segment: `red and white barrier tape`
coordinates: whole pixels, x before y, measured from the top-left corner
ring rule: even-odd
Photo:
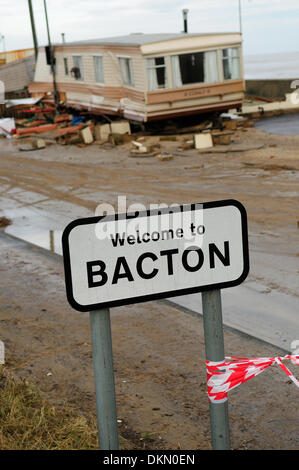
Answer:
[[[287,359],[290,359],[294,364],[299,365],[299,356],[287,355],[283,357],[262,358],[232,357],[226,357],[224,361],[218,362],[206,361],[207,373],[207,384],[209,400],[215,403],[220,403],[227,400],[227,393],[238,386],[261,373],[263,370],[276,363],[290,378],[299,388],[299,382],[290,371],[282,362]]]

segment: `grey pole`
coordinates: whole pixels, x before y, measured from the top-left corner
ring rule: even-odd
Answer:
[[[240,32],[242,35],[242,11],[241,0],[239,0],[239,24]]]
[[[51,70],[53,81],[53,85],[54,103],[56,111],[57,114],[58,112],[59,100],[57,87],[56,78],[56,67],[54,55],[54,49],[51,42],[49,24],[48,17],[46,0],[44,0],[44,8],[46,23],[48,40],[48,44],[50,53],[51,63]]]
[[[118,436],[117,417],[115,391],[113,363],[112,341],[111,334],[110,314],[109,309],[103,309],[90,312],[90,318],[92,342],[94,371],[96,396],[97,414],[98,419],[99,441],[101,450],[118,450]]]
[[[215,362],[220,362],[224,360],[224,351],[223,328],[222,318],[221,295],[220,289],[203,292],[202,295],[202,301],[204,326],[206,357],[207,360]],[[226,400],[225,402],[217,403],[210,402],[210,418],[212,445],[214,450],[230,450],[230,438],[228,412],[228,401]]]
[[[34,44],[35,54],[35,62],[37,61],[38,51],[38,43],[37,39],[35,26],[34,15],[32,5],[32,0],[28,0],[29,11],[31,24],[33,40]]]

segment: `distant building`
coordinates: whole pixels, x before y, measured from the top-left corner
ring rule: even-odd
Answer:
[[[3,65],[16,61],[20,60],[27,57],[32,56],[34,55],[34,51],[33,47],[28,49],[23,49],[10,51],[4,52],[0,52],[0,66]]]
[[[28,90],[28,85],[33,81],[34,75],[35,60],[34,56],[31,56],[0,66],[0,81],[4,82],[5,99],[14,98],[25,97],[30,96]]]
[[[57,87],[61,100],[71,107],[102,113],[120,115],[126,118],[143,122],[211,111],[225,111],[232,108],[241,108],[244,92],[242,42],[240,33],[197,34],[147,34],[137,33],[125,36],[55,45],[56,75]],[[32,96],[39,96],[53,91],[51,71],[47,61],[45,48],[40,48],[34,81],[28,88]]]
[[[29,96],[28,89],[28,85],[34,80],[34,68],[35,64],[34,53],[34,49],[21,49],[23,50],[18,50],[3,52],[0,53],[0,79],[4,84],[5,94],[5,98],[15,98]]]

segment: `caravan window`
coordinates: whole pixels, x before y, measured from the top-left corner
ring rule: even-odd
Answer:
[[[165,58],[163,57],[158,57],[156,58],[146,59],[147,70],[148,88],[149,91],[163,89],[167,88],[167,76]]]
[[[65,57],[63,58],[64,66],[64,71],[65,75],[69,75],[68,63],[68,59]]]
[[[84,79],[83,70],[83,65],[82,56],[73,56],[73,62],[74,68],[73,66],[72,73],[73,77],[77,80],[82,80]]]
[[[225,80],[236,79],[240,79],[241,77],[240,62],[240,51],[238,47],[233,47],[235,48],[231,48],[223,49],[222,51],[223,73],[223,75]]]
[[[103,61],[103,57],[101,56],[95,56],[93,57],[94,61],[94,65],[95,75],[96,82],[103,83],[104,83],[104,78]]]
[[[209,51],[205,52],[198,52],[173,56],[171,58],[173,87],[176,88],[186,85],[198,83],[214,83],[219,81],[218,60],[217,51]]]
[[[132,69],[132,62],[130,58],[123,57],[119,57],[119,62],[122,79],[124,85],[134,86],[132,85],[134,85]]]

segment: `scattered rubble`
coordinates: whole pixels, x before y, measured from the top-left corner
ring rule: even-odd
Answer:
[[[38,139],[32,142],[32,148],[35,149],[41,149],[46,148],[46,144],[44,139]]]
[[[128,120],[114,120],[105,116],[99,119],[95,117],[90,118],[87,112],[73,111],[71,113],[62,108],[59,112],[43,98],[31,102],[25,102],[16,100],[9,105],[15,109],[16,118],[0,119],[0,135],[18,140],[22,140],[36,137],[31,147],[19,148],[20,152],[46,148],[46,139],[61,145],[75,145],[83,148],[88,145],[99,145],[104,149],[108,146],[114,146],[130,144],[129,155],[133,157],[156,157],[162,161],[168,160],[177,155],[183,156],[180,152],[187,150],[196,149],[203,153],[241,151],[243,150],[231,146],[234,133],[239,130],[243,130],[254,125],[253,121],[246,117],[224,112],[220,118],[213,121],[207,120],[203,121],[198,124],[177,128],[173,125],[165,126],[159,135],[150,131],[132,132],[131,125]],[[178,142],[178,147],[174,150],[172,142]]]
[[[165,161],[172,160],[174,158],[173,155],[165,152],[163,153],[159,153],[157,156],[157,158],[161,161]]]
[[[138,141],[131,140],[131,144],[132,146],[130,150],[130,154],[134,156],[155,156],[160,153],[160,149],[161,145],[159,143],[155,143],[151,145],[145,145],[145,139],[140,137]]]
[[[240,152],[244,152],[252,150],[258,150],[264,148],[264,144],[258,145],[260,144],[254,145],[249,145],[243,144],[245,145],[239,144],[233,144],[231,145],[220,145],[211,149],[203,149],[199,150],[199,153],[203,153],[207,154],[212,153],[225,153]]]
[[[231,137],[233,134],[233,132],[231,131],[224,131],[222,132],[213,132],[212,135],[213,144],[216,145],[229,145],[231,142]]]
[[[4,119],[0,119],[0,136],[11,137],[11,136],[15,131],[15,122],[14,118],[2,118]]]
[[[79,131],[79,134],[82,139],[83,143],[87,144],[91,144],[94,140],[92,132],[89,126],[84,128]]]
[[[194,135],[194,147],[197,149],[204,149],[213,147],[213,142],[211,133],[200,133],[202,134],[198,134]]]
[[[0,226],[1,228],[5,227],[9,225],[11,225],[12,221],[9,219],[3,216],[1,217],[0,218]]]

